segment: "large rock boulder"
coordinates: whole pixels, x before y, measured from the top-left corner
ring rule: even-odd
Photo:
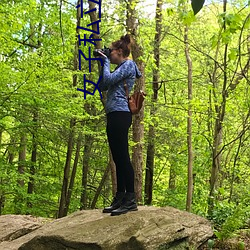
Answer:
[[[66,217],[58,219],[46,224],[35,230],[27,234],[13,240],[7,237],[0,244],[0,250],[77,250],[94,250],[98,249],[109,250],[137,250],[190,249],[189,247],[196,249],[214,234],[213,233],[210,223],[202,217],[170,207],[161,208],[140,206],[138,211],[118,216],[111,216],[108,214],[103,214],[101,210],[88,210],[76,212]],[[0,217],[0,226],[1,224],[1,215]]]
[[[30,215],[4,215],[0,216],[0,243],[4,241],[11,241],[29,233],[39,228],[45,223],[50,220],[44,218],[34,217]]]

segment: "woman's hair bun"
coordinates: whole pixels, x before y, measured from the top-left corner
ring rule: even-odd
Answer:
[[[121,36],[120,41],[121,39],[124,43],[129,44],[131,43],[130,35],[129,34],[125,34],[127,35]]]
[[[121,48],[123,52],[123,56],[125,57],[129,56],[131,47],[133,40],[132,41],[132,36],[131,36],[128,34],[125,35],[120,37],[120,39],[114,42],[112,42],[112,46],[117,49],[120,49]]]

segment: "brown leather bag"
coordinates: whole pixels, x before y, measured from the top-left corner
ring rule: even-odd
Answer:
[[[128,87],[125,80],[124,84],[124,88],[126,93],[129,108],[132,114],[138,114],[141,108],[146,95],[142,90],[140,90],[136,92],[130,96],[129,95]]]

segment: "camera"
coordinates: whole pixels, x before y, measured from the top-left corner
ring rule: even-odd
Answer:
[[[102,49],[95,49],[93,50],[93,54],[95,57],[100,56],[102,55],[98,53],[100,52],[99,51],[104,54],[109,58],[110,58],[111,49],[104,46],[104,48]]]

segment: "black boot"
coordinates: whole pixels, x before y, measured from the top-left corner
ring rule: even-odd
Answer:
[[[116,209],[120,207],[121,204],[125,194],[125,192],[116,192],[116,193],[115,197],[114,197],[112,202],[110,206],[109,207],[105,207],[103,210],[103,213],[109,213]]]
[[[136,211],[138,210],[136,202],[135,193],[133,192],[126,192],[121,205],[120,207],[116,209],[111,212],[111,216],[120,215],[120,214],[124,214],[130,211]]]

